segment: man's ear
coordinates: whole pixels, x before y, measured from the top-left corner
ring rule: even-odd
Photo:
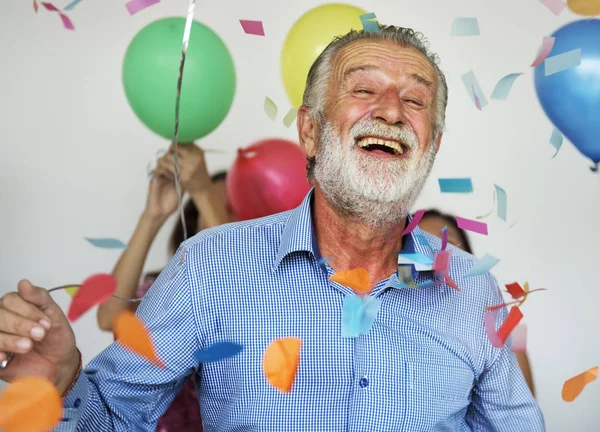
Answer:
[[[443,133],[444,132],[440,132],[436,139],[436,155],[438,151],[439,152],[440,147],[442,139]]]
[[[317,151],[318,136],[318,129],[317,120],[310,117],[308,106],[303,105],[298,109],[297,120],[297,127],[300,146],[308,158],[311,158],[315,156]]]

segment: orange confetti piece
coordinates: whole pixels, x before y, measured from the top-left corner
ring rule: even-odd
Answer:
[[[136,317],[134,313],[128,310],[123,310],[115,319],[113,323],[113,327],[115,335],[115,339],[125,347],[130,349],[159,367],[165,367],[164,363],[157,357],[152,340],[144,324]]]
[[[562,399],[567,402],[571,402],[575,400],[582,392],[585,386],[590,383],[596,380],[598,373],[599,368],[600,367],[596,366],[566,381],[563,386],[562,393]]]
[[[265,351],[263,359],[263,372],[270,384],[282,392],[287,393],[291,391],[297,373],[300,357],[300,351],[302,343],[298,338],[291,337],[274,340]]]
[[[582,15],[587,16],[594,16],[600,14],[600,0],[567,0],[567,5],[572,12]]]
[[[0,429],[4,432],[43,432],[53,429],[60,421],[62,415],[63,407],[61,395],[51,382],[41,377],[32,377],[19,378],[8,386],[0,396]]]
[[[351,270],[336,272],[330,278],[330,280],[341,284],[352,289],[356,294],[361,295],[368,294],[370,291],[370,277],[368,271],[363,268],[356,268]]]

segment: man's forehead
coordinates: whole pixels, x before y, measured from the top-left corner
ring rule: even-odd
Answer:
[[[332,67],[338,77],[343,78],[354,72],[365,72],[388,69],[393,69],[397,66],[402,66],[415,72],[417,71],[425,77],[423,78],[429,79],[435,76],[435,71],[427,58],[415,48],[408,46],[402,46],[393,41],[385,40],[366,39],[354,41],[341,48],[335,56],[332,63]]]

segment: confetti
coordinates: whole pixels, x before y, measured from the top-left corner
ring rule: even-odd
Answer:
[[[270,98],[266,97],[265,96],[264,105],[264,110],[267,116],[273,121],[275,121],[277,114],[278,110],[277,106]]]
[[[110,249],[126,249],[127,245],[120,240],[113,238],[90,238],[84,237],[88,242],[94,246],[101,248]]]
[[[558,16],[565,9],[566,5],[562,0],[540,0],[540,2],[546,6],[551,12]]]
[[[464,85],[468,93],[476,107],[480,110],[488,104],[488,102],[483,93],[476,77],[473,71],[469,71],[461,76]]]
[[[457,291],[461,291],[455,281],[448,276],[444,277],[444,279],[446,284]]]
[[[133,15],[151,6],[160,2],[160,0],[131,0],[125,4],[126,7],[130,15]]]
[[[67,316],[70,322],[74,322],[92,307],[103,303],[111,297],[116,289],[117,281],[111,274],[96,274],[86,279],[81,285],[70,304]]]
[[[415,236],[419,243],[424,246],[430,249],[432,249],[431,245],[429,243],[426,238],[423,234],[416,234]]]
[[[497,198],[497,214],[499,218],[506,222],[507,218],[507,195],[504,189],[494,183],[495,191],[495,195]]]
[[[239,21],[245,33],[248,34],[261,36],[265,36],[263,25],[262,21],[244,20],[239,19]]]
[[[365,294],[370,292],[370,277],[368,271],[363,268],[355,268],[355,269],[344,271],[334,273],[329,279],[334,282],[336,282],[351,289],[358,294]]]
[[[451,36],[476,36],[480,35],[480,32],[478,24],[477,18],[471,17],[458,17],[453,20],[451,30]]]
[[[496,85],[491,95],[491,99],[502,100],[506,100],[511,89],[515,81],[518,77],[522,75],[522,73],[513,73],[508,75],[507,75],[500,80]]]
[[[265,376],[270,384],[282,392],[287,393],[291,392],[298,368],[300,359],[300,352],[302,343],[300,339],[292,337],[274,340],[265,351],[263,359],[263,371]]]
[[[81,2],[81,0],[74,0],[62,9],[65,11],[69,11],[71,10]]]
[[[446,225],[442,230],[442,237],[441,249],[442,251],[446,250],[448,243],[448,229]]]
[[[356,338],[361,335],[366,335],[370,330],[378,314],[381,304],[381,300],[373,297],[360,297],[356,295],[346,295],[343,301],[341,334],[343,338]]]
[[[477,276],[486,273],[492,269],[500,260],[492,255],[486,253],[481,259],[474,264],[469,271],[469,272],[462,276],[464,278]]]
[[[68,17],[68,16],[59,11],[52,3],[42,2],[40,3],[49,11],[58,13],[60,17],[64,27],[69,30],[74,30],[74,27],[71,21]],[[34,10],[35,8],[35,3],[34,5]]]
[[[451,249],[449,250],[443,250],[437,253],[434,258],[433,266],[434,276],[437,277],[441,277],[445,278],[448,276],[450,268],[450,261],[453,250]]]
[[[231,342],[218,342],[211,345],[204,350],[199,350],[194,353],[194,358],[197,362],[202,363],[218,362],[234,356],[242,352],[243,346],[239,344]]]
[[[399,253],[398,256],[407,260],[413,263],[417,263],[421,264],[425,266],[432,266],[434,261],[430,256],[420,253]]]
[[[53,384],[44,378],[35,376],[30,376],[17,379],[6,387],[0,395],[0,430],[7,432],[41,432],[52,430],[61,420],[63,409],[62,397]]]
[[[509,284],[506,285],[507,291],[515,301],[505,303],[497,305],[487,307],[486,310],[496,310],[516,304],[517,306],[521,306],[526,300],[528,295],[534,292],[545,290],[545,288],[541,288],[530,291],[528,282],[525,282],[523,289],[517,282]]]
[[[366,13],[368,14],[361,15],[360,18],[363,28],[365,32],[372,32],[377,33],[380,31],[379,28],[379,24],[375,21],[371,21],[376,19],[376,17],[375,13]]]
[[[370,330],[377,316],[381,306],[382,300],[372,297],[364,297],[363,300],[363,315],[361,320],[361,324],[360,331],[362,335],[366,335]]]
[[[81,286],[73,285],[75,286],[65,287],[64,289],[68,295],[72,298],[74,298],[75,294],[79,291],[80,287]]]
[[[536,67],[540,65],[547,57],[551,52],[555,42],[555,38],[553,37],[544,36],[542,41],[542,45],[539,51],[537,56],[534,61],[531,65],[531,67]]]
[[[438,178],[439,187],[442,193],[473,193],[473,187],[471,178]]]
[[[456,221],[459,228],[469,231],[485,235],[489,235],[488,234],[487,224],[485,223],[456,216]]]
[[[527,348],[527,328],[526,324],[520,324],[512,331],[511,346],[511,351],[517,353],[525,353]]]
[[[330,257],[322,257],[324,258],[320,258],[317,262],[318,265],[320,266],[324,265],[332,260],[332,258]]]
[[[412,271],[412,265],[400,264],[398,266],[398,278],[400,282],[401,286],[411,288],[418,288],[413,278]]]
[[[163,368],[165,367],[164,363],[157,357],[153,343],[145,326],[135,314],[129,310],[122,310],[113,322],[113,326],[115,337],[118,343],[134,352],[157,366]]]
[[[579,66],[581,62],[581,49],[580,48],[550,57],[546,58],[544,62],[545,70],[545,75],[547,76],[567,70],[571,68]]]
[[[402,234],[402,236],[406,235],[413,231],[414,229],[419,223],[423,217],[425,212],[425,210],[422,210],[424,209],[416,211],[409,224],[405,229]]]
[[[495,328],[495,312],[486,312],[484,319],[486,332],[490,341],[495,348],[501,348],[505,345],[508,338],[511,333],[521,320],[523,316],[519,308],[515,305],[510,311],[507,317],[496,333]]]
[[[575,400],[582,392],[586,385],[596,380],[598,373],[599,368],[600,367],[596,366],[566,381],[565,382],[562,389],[562,399],[566,402],[571,402]]]
[[[297,117],[298,109],[294,108],[291,108],[285,116],[283,120],[283,123],[286,128],[289,128],[294,121]]]
[[[586,16],[594,16],[600,14],[600,0],[567,0],[567,4],[570,10],[574,13]]]
[[[507,291],[511,296],[514,299],[518,299],[522,297],[526,294],[526,291],[521,287],[519,283],[515,282],[514,283],[508,284],[506,285]]]
[[[37,0],[33,0],[33,7],[35,12],[37,13],[39,9],[39,6]]]
[[[556,150],[555,154],[551,157],[553,158],[557,155],[563,143],[563,137],[561,133],[558,129],[554,128],[553,129],[550,139],[550,143]]]

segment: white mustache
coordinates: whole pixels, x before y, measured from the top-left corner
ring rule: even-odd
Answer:
[[[401,142],[407,145],[411,150],[415,150],[419,147],[419,142],[415,132],[414,131],[411,126],[407,125],[400,126],[398,127],[385,125],[375,121],[362,120],[354,125],[348,134],[353,143],[358,137],[370,135]]]

